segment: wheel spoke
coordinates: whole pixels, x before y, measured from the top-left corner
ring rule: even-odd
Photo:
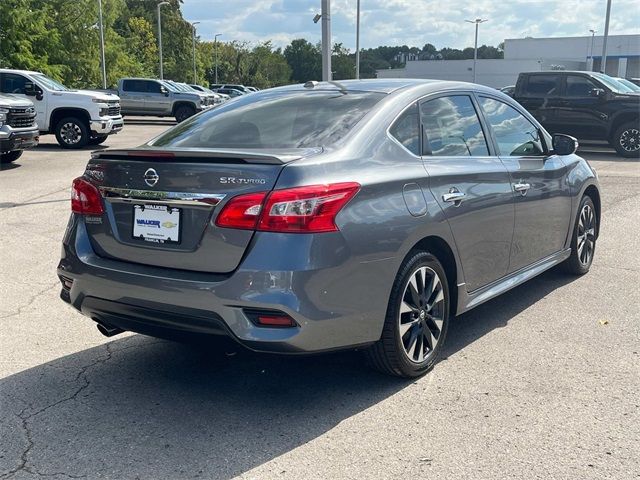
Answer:
[[[410,359],[414,360],[415,356],[415,352],[417,343],[417,334],[413,333],[412,334],[409,339],[409,343],[405,350]]]
[[[414,305],[417,308],[420,304],[420,296],[416,278],[416,275],[413,275],[410,280],[408,288]]]
[[[400,335],[402,339],[410,329],[414,326],[415,326],[418,321],[419,320],[412,320],[412,321],[405,323],[401,323],[400,326]]]

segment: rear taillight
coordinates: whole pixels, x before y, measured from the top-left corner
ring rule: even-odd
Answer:
[[[73,180],[71,196],[71,206],[73,213],[84,215],[101,215],[104,213],[104,209],[100,193],[96,187],[81,177],[79,177]]]
[[[330,232],[338,230],[335,221],[336,216],[348,201],[358,192],[360,185],[353,182],[322,185],[314,185],[273,191],[269,194],[263,192],[238,196],[231,199],[223,209],[216,220],[216,224],[221,227],[244,229],[254,229],[261,231],[292,233],[307,233]]]
[[[241,229],[255,229],[264,200],[266,196],[266,192],[259,192],[250,194],[240,195],[233,198],[227,203],[216,219],[216,225],[221,227]]]

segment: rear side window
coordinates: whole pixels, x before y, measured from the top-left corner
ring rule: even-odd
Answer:
[[[420,144],[419,117],[417,103],[410,107],[394,122],[389,131],[392,136],[408,150],[415,155],[420,156]]]
[[[597,88],[595,84],[588,79],[584,77],[575,75],[569,75],[566,79],[566,95],[572,97],[586,97],[590,96],[593,89]]]
[[[489,154],[486,140],[477,113],[469,96],[463,95],[441,97],[421,103],[420,112],[423,128],[423,154],[435,156],[485,156]]]
[[[365,114],[387,95],[378,92],[300,91],[284,93],[275,91],[238,97],[235,101],[221,106],[213,110],[191,118],[165,133],[153,142],[153,146],[191,148],[292,148],[315,147],[331,145],[344,137]]]
[[[559,93],[558,89],[559,83],[559,75],[530,75],[525,85],[524,93],[528,95],[541,96],[550,96]]]
[[[10,73],[0,74],[1,83],[0,87],[0,91],[4,93],[25,94],[25,90],[26,78],[21,75]]]
[[[143,80],[123,80],[123,90],[131,92],[146,92],[146,82]]]
[[[484,97],[480,97],[480,104],[486,118],[490,125],[498,145],[499,154],[506,156],[535,156],[544,155],[545,151],[543,143],[540,137],[540,130],[518,111],[506,103],[490,98]]]

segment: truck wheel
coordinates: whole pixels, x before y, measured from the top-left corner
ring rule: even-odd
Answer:
[[[58,122],[55,129],[55,135],[58,142],[62,148],[73,149],[78,149],[86,146],[89,141],[90,135],[89,129],[86,122],[77,117],[65,117]]]
[[[618,154],[626,158],[636,158],[640,157],[640,125],[636,122],[628,122],[619,127],[614,134],[612,143]]]
[[[19,158],[20,158],[23,152],[22,150],[18,150],[16,151],[4,152],[0,153],[0,163],[5,164],[7,164],[13,162]]]
[[[187,105],[182,105],[177,108],[175,112],[175,118],[178,123],[179,123],[194,115],[196,113],[194,107]]]
[[[102,136],[97,136],[90,139],[88,143],[91,145],[99,145],[105,142],[108,137],[108,135],[100,135]]]

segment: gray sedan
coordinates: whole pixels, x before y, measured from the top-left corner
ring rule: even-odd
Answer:
[[[600,221],[600,196],[596,174],[585,160],[575,154],[577,141],[565,135],[550,136],[520,105],[496,89],[456,82],[391,79],[307,84],[266,90],[242,97],[187,120],[140,147],[127,150],[104,150],[93,154],[84,174],[73,182],[71,219],[63,241],[63,255],[58,268],[62,299],[98,323],[99,330],[108,337],[126,330],[163,337],[223,335],[255,351],[305,353],[357,347],[363,349],[371,364],[386,373],[408,377],[422,375],[433,366],[443,346],[451,319],[559,264],[571,274],[585,274],[592,264]]]

